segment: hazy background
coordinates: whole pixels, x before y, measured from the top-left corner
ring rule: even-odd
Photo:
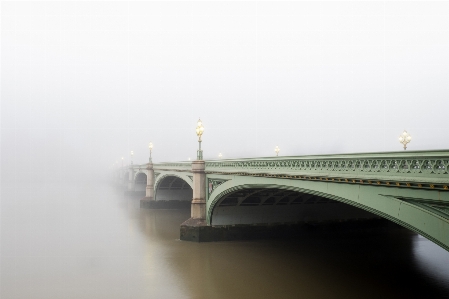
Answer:
[[[148,142],[154,142],[153,158],[155,162],[194,159],[197,147],[196,122],[200,116],[205,127],[203,147],[205,159],[214,159],[221,152],[224,158],[271,156],[276,145],[281,148],[280,155],[389,151],[403,150],[397,138],[404,128],[413,136],[409,150],[441,149],[449,148],[447,135],[449,99],[449,2],[443,2],[189,2],[109,2],[105,1],[51,2],[15,2],[1,1],[1,183],[24,181],[65,180],[80,177],[91,178],[105,172],[123,156],[128,164],[130,149],[135,152],[134,163],[145,163],[148,158]]]

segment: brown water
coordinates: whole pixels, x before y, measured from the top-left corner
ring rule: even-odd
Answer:
[[[179,241],[179,224],[189,217],[189,210],[139,210],[139,199],[126,197],[116,189],[106,184],[102,185],[30,186],[23,188],[1,186],[1,234],[0,299],[53,298],[300,298],[449,298],[449,253],[422,237],[403,229],[392,229],[388,231],[354,232],[341,231],[333,236],[319,232],[310,236],[294,240],[249,241],[243,242],[193,243]]]

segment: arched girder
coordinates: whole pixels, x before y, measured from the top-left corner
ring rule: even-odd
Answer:
[[[134,182],[144,182],[146,185],[147,179],[147,174],[144,172],[143,171],[135,173],[134,178]],[[145,179],[143,180],[139,180],[139,177],[143,177],[141,176],[145,176]]]
[[[191,189],[190,185],[182,178],[177,176],[167,175],[159,179],[155,189],[183,189],[187,188]]]
[[[331,199],[326,199],[315,195],[297,192],[295,191],[290,191],[275,189],[267,189],[263,188],[261,189],[248,189],[247,193],[243,193],[239,190],[230,193],[222,197],[216,202],[215,206],[262,206],[269,205],[273,206],[278,205],[313,204],[318,203],[338,203]]]
[[[169,186],[169,189],[183,189],[189,185],[183,180],[184,179],[178,177],[173,177],[176,179],[172,180],[172,181]]]
[[[161,182],[168,177],[175,177],[180,179],[184,182],[183,187],[184,188],[186,187],[186,183],[191,188],[193,189],[193,182],[186,174],[182,173],[161,172],[163,173],[161,173],[156,174],[154,185],[155,192],[158,189]],[[173,182],[174,181],[170,182],[173,183]]]
[[[244,176],[236,176],[231,180],[227,181],[217,187],[209,196],[207,204],[207,222],[210,226],[213,211],[219,201],[225,196],[239,190],[252,189],[272,189],[289,190],[338,201],[367,211],[396,223],[420,234],[449,251],[449,192],[445,191],[415,190],[378,186],[354,184],[338,184],[330,182],[317,182],[268,178],[259,178]]]
[[[162,192],[162,190],[178,190],[184,195],[179,195],[183,200],[187,200],[186,196],[189,196],[188,200],[192,200],[192,196],[193,184],[191,180],[187,175],[178,173],[172,173],[166,172],[168,173],[160,173],[156,175],[156,179],[154,184],[154,188],[155,200],[159,200],[160,196],[158,198],[158,191]],[[167,195],[165,191],[162,196],[163,197]],[[190,190],[190,193],[188,194],[187,190]]]

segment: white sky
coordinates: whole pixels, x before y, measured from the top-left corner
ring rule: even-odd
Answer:
[[[128,164],[130,149],[135,151],[135,163],[145,163],[148,158],[148,141],[154,142],[154,161],[177,161],[195,157],[197,148],[196,121],[200,115],[205,127],[203,146],[205,159],[216,158],[219,152],[226,158],[274,155],[274,146],[279,145],[282,155],[364,152],[403,150],[397,138],[405,128],[413,136],[409,150],[449,149],[447,134],[449,99],[449,2],[400,2],[386,1],[364,2],[133,2],[129,1],[27,2],[1,1],[1,165],[3,182],[12,168],[16,174],[31,170],[36,180],[43,173],[48,176],[72,169],[76,173],[103,170],[123,156]]]

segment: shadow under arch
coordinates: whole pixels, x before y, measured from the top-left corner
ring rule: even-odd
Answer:
[[[248,183],[244,182],[245,178],[240,178],[235,181],[230,180],[220,185],[210,194],[207,206],[207,225],[214,225],[214,212],[220,202],[232,194],[243,190],[260,189],[272,189],[297,192],[331,200],[349,205],[360,209],[396,223],[425,237],[445,249],[449,251],[449,237],[446,233],[449,229],[449,219],[426,209],[409,201],[403,200],[401,197],[382,187],[369,186],[333,184],[325,182],[307,182],[297,181],[277,180],[273,183],[252,183],[251,178],[247,178]],[[372,188],[377,188],[374,193]]]
[[[353,206],[342,203],[331,198],[322,196],[320,193],[307,193],[297,188],[270,188],[231,188],[234,190],[228,190],[227,194],[220,197],[216,201],[210,215],[210,225],[219,225],[254,224],[292,223],[306,223],[329,222],[380,218],[379,216]]]
[[[159,175],[156,179],[154,187],[155,195],[155,201],[187,201],[191,202],[193,197],[193,186],[192,182],[189,182],[188,176],[187,179],[180,175],[172,174],[165,174],[163,175]]]
[[[143,172],[137,172],[134,177],[134,191],[139,191],[143,192],[146,190],[147,180],[147,174]]]
[[[134,174],[134,179],[137,184],[137,182],[141,183],[145,183],[145,184],[147,183],[146,179],[147,181],[147,174],[144,172],[136,172],[135,176]]]

